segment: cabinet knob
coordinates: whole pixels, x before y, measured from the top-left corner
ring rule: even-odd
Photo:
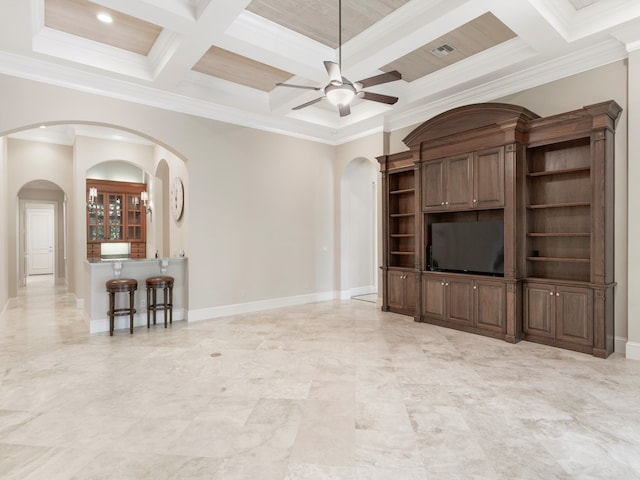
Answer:
[[[443,201],[442,200],[441,205],[445,205],[445,202]]]
[[[555,294],[557,295],[555,296],[558,296],[559,298],[560,294],[559,292]]]
[[[549,292],[549,295],[552,296],[555,294],[553,292]]]
[[[449,201],[446,201],[445,204],[448,205],[449,205]]]
[[[473,199],[473,203],[477,203],[477,199]]]
[[[443,282],[441,282],[441,286],[445,286],[445,283]]]
[[[446,281],[445,286],[449,286],[449,283],[447,282]]]
[[[475,286],[474,284],[473,289],[476,290],[477,288],[476,284]]]

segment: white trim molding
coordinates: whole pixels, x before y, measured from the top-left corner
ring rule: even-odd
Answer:
[[[640,360],[640,343],[638,342],[627,341],[625,348],[625,355],[627,359],[636,360]]]

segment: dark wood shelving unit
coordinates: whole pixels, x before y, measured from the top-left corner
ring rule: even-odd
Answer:
[[[613,351],[613,296],[615,284],[613,270],[613,192],[614,132],[621,109],[613,100],[545,118],[518,106],[493,103],[471,105],[440,114],[417,127],[404,140],[408,151],[379,157],[383,189],[383,309],[414,316],[416,320],[503,339],[512,343],[524,339],[606,357]],[[433,222],[497,221],[504,222],[504,273],[502,277],[427,271],[427,254]]]

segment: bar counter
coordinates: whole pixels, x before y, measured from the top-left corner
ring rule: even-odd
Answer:
[[[107,280],[118,278],[132,278],[138,280],[138,286],[135,295],[135,310],[134,327],[146,326],[146,278],[161,275],[168,275],[175,279],[173,291],[173,321],[186,320],[187,304],[187,271],[188,263],[186,257],[173,257],[169,258],[89,260],[85,261],[85,277],[87,281],[84,287],[85,308],[90,320],[90,333],[109,332],[108,307],[108,296],[105,285]],[[123,333],[117,330],[129,328],[129,317],[115,317],[115,333]],[[116,308],[128,306],[128,295],[118,294],[116,298]],[[157,316],[158,325],[163,328],[163,312],[159,310]],[[162,292],[158,292],[158,300],[162,299]]]

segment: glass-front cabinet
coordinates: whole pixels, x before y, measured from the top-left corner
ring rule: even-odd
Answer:
[[[102,245],[112,242],[129,242],[129,258],[146,258],[146,216],[141,193],[146,190],[146,183],[121,182],[92,179],[87,179],[86,183],[87,205],[87,259],[100,259],[104,257]],[[91,199],[91,193],[95,195]]]
[[[104,194],[99,193],[93,201],[94,202],[88,203],[88,208],[87,219],[88,237],[87,239],[89,242],[100,241],[104,240],[105,230],[104,205]]]

